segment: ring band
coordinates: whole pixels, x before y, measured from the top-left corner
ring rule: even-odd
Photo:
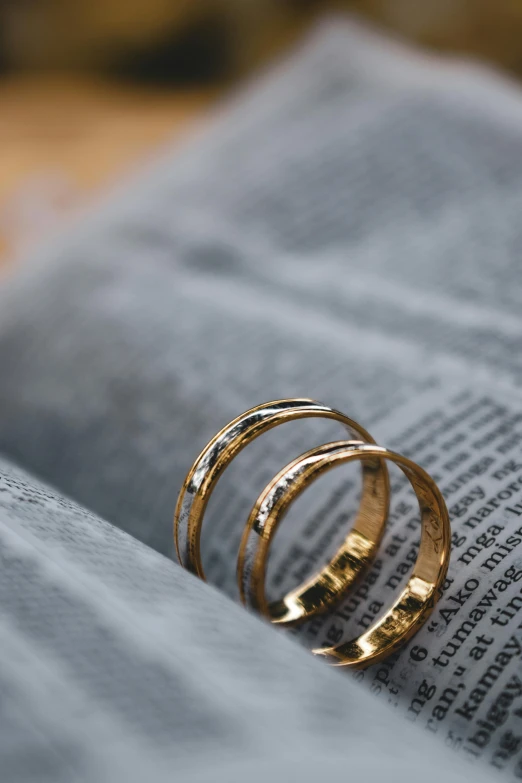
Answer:
[[[297,398],[271,402],[256,406],[235,419],[225,427],[208,443],[194,463],[185,480],[179,495],[174,518],[174,539],[179,562],[188,570],[205,579],[201,558],[200,541],[204,512],[219,477],[238,453],[260,435],[286,421],[310,417],[328,418],[342,423],[357,440],[374,443],[373,438],[358,424],[338,411],[311,399]],[[348,553],[345,541],[334,559],[338,567],[336,578],[328,581],[323,572],[305,584],[306,603],[297,604],[294,599],[287,605],[280,601],[267,605],[266,613],[280,624],[298,621],[328,608],[351,583],[365,565],[370,562],[377,549],[383,534],[389,507],[389,478],[385,461],[373,456],[368,459],[362,458],[363,478],[363,489],[360,508],[355,523],[357,529],[362,526],[367,534],[352,563],[350,559],[354,553],[351,532],[348,537],[350,544]],[[348,556],[350,565],[342,579],[340,570]],[[300,592],[294,590],[291,597]]]
[[[377,662],[385,657],[414,634],[425,621],[436,603],[438,591],[447,573],[450,551],[450,529],[448,511],[442,495],[431,477],[415,463],[407,458],[377,445],[342,441],[324,445],[306,453],[283,468],[262,492],[253,508],[244,531],[238,568],[238,576],[247,605],[268,616],[269,608],[265,595],[265,577],[269,547],[278,526],[291,504],[306,487],[321,475],[338,465],[354,460],[366,460],[373,457],[376,466],[384,459],[388,459],[400,467],[411,483],[419,502],[422,529],[419,553],[411,575],[404,589],[387,613],[360,637],[337,646],[314,649],[313,654],[324,656],[334,665],[361,666]],[[360,541],[364,552],[365,532],[356,524],[351,535],[355,533],[352,554],[357,555],[357,547]]]

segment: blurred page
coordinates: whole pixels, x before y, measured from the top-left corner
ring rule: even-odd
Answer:
[[[0,686],[2,694],[0,721],[2,780],[49,782],[160,781],[314,781],[320,776],[343,777],[346,769],[368,781],[421,779],[436,783],[442,773],[448,782],[466,781],[467,768],[401,723],[363,691],[294,646],[289,641],[168,560],[6,463],[0,460],[0,630],[2,638]]]
[[[480,760],[511,775],[520,773],[520,632],[518,615],[522,512],[520,381],[520,267],[522,188],[522,103],[518,89],[480,67],[428,58],[388,42],[358,26],[335,21],[324,26],[299,52],[239,96],[198,140],[183,151],[167,152],[144,177],[126,185],[88,220],[45,249],[2,289],[0,308],[0,445],[10,456],[162,554],[172,554],[172,512],[183,477],[206,440],[238,413],[264,400],[307,395],[339,407],[368,427],[378,441],[402,450],[433,473],[447,497],[453,519],[454,553],[445,595],[429,625],[388,665],[358,675],[386,702],[473,761]],[[213,584],[235,596],[234,566],[241,526],[260,489],[284,463],[311,445],[343,434],[310,424],[248,450],[218,489],[205,532],[207,572]],[[414,503],[404,482],[395,479],[392,522],[372,588],[299,632],[305,644],[341,639],[378,614],[413,562],[419,533]],[[324,486],[308,509],[300,531],[286,523],[269,587],[280,592],[326,557],[357,505],[357,482],[348,482],[343,492]]]

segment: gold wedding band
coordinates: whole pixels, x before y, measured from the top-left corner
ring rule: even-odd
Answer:
[[[303,454],[281,470],[263,491],[254,505],[244,529],[237,561],[237,575],[241,601],[278,624],[296,623],[328,609],[337,601],[373,559],[382,537],[389,509],[389,481],[386,460],[394,462],[408,478],[418,499],[422,529],[418,558],[403,591],[384,616],[357,638],[335,646],[315,649],[313,653],[341,666],[364,666],[382,660],[411,637],[423,624],[434,607],[448,568],[450,552],[450,525],[445,501],[432,478],[412,460],[377,445],[366,430],[337,410],[307,398],[276,400],[254,407],[232,421],[210,441],[193,464],[180,491],[174,518],[174,535],[177,554],[181,565],[204,579],[200,548],[201,532],[205,510],[218,479],[236,455],[257,437],[282,423],[300,418],[319,417],[335,420],[343,424],[354,439],[325,444]],[[265,580],[269,548],[278,527],[289,507],[308,485],[336,466],[355,460],[360,461],[362,469],[362,496],[354,524],[330,562],[318,573],[277,601],[268,602],[265,593]]]
[[[235,419],[218,433],[201,452],[188,473],[179,495],[174,518],[174,537],[178,559],[183,566],[205,580],[200,549],[201,532],[205,510],[219,477],[238,453],[260,435],[287,421],[309,417],[321,417],[335,420],[343,424],[358,442],[375,443],[369,433],[357,423],[340,412],[316,401],[305,398],[272,401],[255,407]],[[280,601],[264,605],[264,613],[279,624],[295,623],[325,610],[341,597],[354,580],[371,561],[376,553],[383,534],[389,507],[389,478],[385,462],[380,455],[361,456],[362,470],[362,495],[359,510],[352,530],[347,536],[329,566]]]
[[[384,459],[390,460],[400,467],[411,483],[419,503],[422,529],[419,553],[411,575],[401,594],[384,616],[362,635],[355,639],[334,647],[327,647],[313,650],[314,654],[324,656],[334,665],[361,666],[377,662],[390,654],[414,634],[426,620],[435,605],[439,590],[447,572],[450,552],[450,531],[449,518],[445,502],[433,479],[419,466],[407,458],[377,445],[342,441],[324,445],[307,452],[282,469],[260,495],[249,517],[243,536],[238,563],[238,577],[244,602],[266,615],[270,616],[264,586],[269,547],[279,524],[292,503],[309,484],[336,466],[354,460],[375,460],[375,467]],[[306,592],[285,597],[287,611],[301,617],[307,609]],[[352,532],[356,534],[353,543],[365,550],[366,529],[355,526]],[[347,558],[347,569],[351,568],[351,561]]]

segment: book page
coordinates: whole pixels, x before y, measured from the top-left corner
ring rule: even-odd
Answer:
[[[518,621],[521,439],[519,433],[521,365],[520,345],[521,149],[522,102],[517,88],[478,67],[425,58],[353,26],[336,22],[323,28],[289,61],[237,99],[198,141],[181,153],[165,153],[153,170],[124,187],[92,217],[47,248],[0,292],[0,446],[8,455],[160,553],[172,555],[172,516],[179,487],[194,458],[214,433],[242,411],[268,399],[307,395],[339,408],[368,428],[379,442],[408,454],[434,475],[446,495],[456,538],[445,593],[430,622],[395,659],[357,676],[410,722],[428,729],[433,739],[456,748],[468,761],[512,777],[521,773]],[[210,582],[236,598],[235,564],[242,525],[260,489],[288,460],[314,445],[347,433],[319,422],[297,422],[251,446],[223,478],[210,505],[203,536],[205,568]],[[357,506],[357,470],[333,475],[284,524],[269,567],[269,589],[277,596],[320,564],[343,534]],[[407,487],[395,477],[391,527],[367,593],[355,593],[332,614],[295,631],[296,640],[312,646],[354,634],[392,601],[414,560],[419,533],[416,507]]]
[[[451,565],[438,603],[428,622],[403,648],[384,661],[352,675],[409,722],[421,726],[471,762],[481,761],[516,778],[522,777],[522,465],[521,453],[522,421],[518,397],[452,386],[420,393],[376,425],[378,441],[422,464],[437,482],[449,507],[452,529]],[[419,552],[420,523],[418,502],[405,476],[392,471],[392,510],[378,556],[362,581],[352,588],[334,610],[288,632],[296,639],[311,648],[335,645],[359,636],[383,615],[405,585]],[[275,540],[267,587],[271,599],[279,598],[325,564],[349,528],[357,509],[357,482],[338,467],[338,481],[321,489],[321,483],[305,493],[311,499],[291,510]],[[234,560],[229,534],[231,519],[225,528],[219,505],[207,528],[213,532],[208,574],[233,596],[236,592],[233,570],[224,566]],[[242,482],[226,483],[225,491],[231,508],[240,508],[245,519],[246,498],[256,493],[247,477],[254,476],[258,451],[247,458],[248,449],[242,457]],[[242,505],[233,490],[246,497]]]
[[[370,781],[407,779],[412,774],[434,783],[442,772],[449,783],[465,782],[467,769],[447,753],[441,755],[424,736],[393,720],[393,715],[355,684],[344,679],[218,593],[159,554],[0,459],[0,663],[1,712],[0,721],[2,780],[9,781],[111,783],[115,781],[217,781],[225,783],[299,779],[310,783],[322,775],[342,778],[346,768]]]

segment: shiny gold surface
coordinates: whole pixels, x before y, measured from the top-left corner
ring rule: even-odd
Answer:
[[[265,577],[269,547],[278,526],[291,504],[304,489],[321,475],[339,465],[352,460],[387,459],[398,465],[411,482],[419,503],[422,527],[419,554],[411,576],[399,597],[382,618],[358,638],[336,646],[312,650],[314,654],[322,656],[335,665],[346,666],[365,666],[385,658],[414,634],[427,619],[438,598],[438,592],[447,572],[450,552],[450,531],[449,518],[445,502],[433,479],[415,463],[405,457],[373,444],[355,444],[351,442],[337,442],[311,450],[292,462],[275,477],[260,495],[251,513],[245,530],[244,539],[254,527],[259,511],[274,486],[283,484],[285,489],[264,519],[262,528],[257,529],[259,541],[251,573],[249,586],[255,597],[255,603],[262,614],[270,615],[265,595]],[[360,543],[363,542],[363,555],[368,529],[365,525],[367,520],[358,518],[355,527],[344,543],[346,559],[337,563],[335,558],[319,578],[325,581],[327,590],[331,589],[331,583],[340,589],[343,584],[343,566],[345,562],[351,580],[351,558],[361,557]],[[314,594],[302,588],[283,599],[293,606],[297,604],[301,616],[314,613]],[[294,483],[285,483],[285,477],[298,468],[303,468]],[[240,578],[243,563],[241,555],[238,566]]]
[[[383,522],[387,517],[389,505],[389,495],[382,481],[381,461],[377,459],[362,459],[362,493],[359,510],[353,526],[328,565],[296,589],[290,592],[279,601],[268,603],[265,598],[263,566],[252,576],[256,586],[252,593],[252,606],[274,622],[280,624],[294,624],[311,616],[325,611],[337,601],[375,557],[384,530]],[[237,566],[238,584],[242,602],[246,603],[243,574],[247,542],[257,519],[257,511],[270,491],[284,484],[284,490],[270,516],[274,521],[267,543],[262,536],[258,543],[266,549],[279,523],[291,504],[310,482],[306,476],[297,478],[295,483],[284,482],[285,468],[270,483],[261,495],[245,527],[240,547]],[[319,456],[325,447],[319,447],[312,452]],[[303,461],[299,457],[291,465],[299,466]],[[363,446],[361,442],[352,441],[352,446]],[[320,476],[318,471],[313,478]],[[261,575],[261,582],[256,581]]]
[[[317,416],[333,419],[343,424],[365,442],[374,442],[370,435],[358,424],[338,411],[328,408],[312,400],[298,399],[269,402],[251,409],[223,428],[207,445],[195,461],[187,476],[180,492],[174,518],[174,537],[179,561],[187,569],[205,579],[200,550],[200,540],[204,513],[217,480],[238,453],[261,434],[287,421]],[[353,528],[328,566],[298,589],[276,603],[263,606],[264,612],[279,624],[294,623],[325,610],[337,600],[375,555],[383,533],[389,507],[389,479],[385,461],[374,455],[362,456],[362,496],[359,511]],[[182,529],[185,525],[187,530],[185,544],[181,545]],[[192,492],[186,513],[183,507],[188,494]],[[299,403],[299,408],[282,408],[292,402]],[[240,551],[240,560],[244,555],[244,539]],[[217,452],[216,448],[221,441],[225,445]],[[209,458],[214,452],[219,454],[214,460]],[[253,422],[242,428],[244,421]],[[202,464],[205,468],[201,479]],[[231,438],[230,432],[238,433]]]

